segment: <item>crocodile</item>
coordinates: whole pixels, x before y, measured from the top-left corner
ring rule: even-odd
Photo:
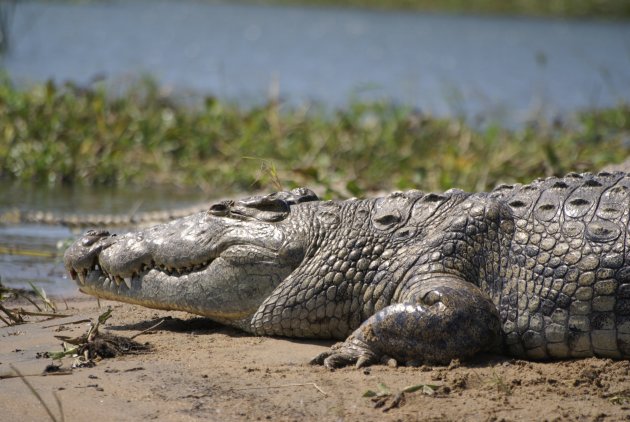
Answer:
[[[381,198],[322,201],[309,189],[302,188],[216,203],[205,211],[150,228],[118,236],[103,230],[90,230],[67,249],[64,256],[65,267],[84,294],[166,310],[181,310],[201,315],[255,335],[332,339],[341,341],[314,358],[312,363],[332,368],[354,365],[358,367],[394,360],[400,365],[445,364],[454,359],[466,359],[480,352],[504,353],[519,358],[537,360],[589,357],[630,358],[630,185],[630,175],[622,172],[600,172],[539,179],[527,185],[501,185],[489,192],[471,194],[454,188],[443,193],[395,192]]]
[[[205,210],[213,203],[203,201],[192,205],[167,210],[147,211],[135,211],[127,213],[62,213],[38,210],[21,209],[16,207],[10,208],[0,211],[0,225],[31,224],[64,226],[74,229],[78,229],[97,226],[104,227],[115,227],[119,228],[144,227],[177,219]],[[630,158],[620,164],[610,164],[604,167],[603,171],[612,172],[617,171],[630,172]]]
[[[187,216],[207,209],[212,204],[207,202],[200,203],[173,209],[153,211],[142,211],[120,214],[99,214],[59,213],[37,210],[22,210],[18,208],[10,208],[0,213],[0,225],[34,224],[64,226],[73,229],[84,228],[92,226],[123,227],[144,227],[158,223],[166,222]]]

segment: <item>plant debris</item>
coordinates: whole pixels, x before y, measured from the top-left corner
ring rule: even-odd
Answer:
[[[386,412],[394,408],[397,408],[403,405],[405,401],[405,394],[420,391],[423,395],[433,396],[441,385],[425,384],[419,384],[406,387],[394,394],[392,394],[388,387],[382,383],[377,383],[378,391],[368,390],[363,394],[363,397],[367,397],[371,399],[374,404],[374,408],[382,408],[383,412]]]
[[[47,365],[43,372],[43,375],[68,375],[72,373],[72,370],[68,368],[63,368],[63,365],[59,364],[59,366],[53,363],[48,365]]]
[[[45,307],[50,309],[53,313],[57,311],[56,306],[53,301],[50,300],[47,296],[45,292],[42,288],[35,285],[31,282],[28,283],[31,287],[33,291],[41,300]]]
[[[49,318],[58,318],[67,317],[71,315],[57,313],[56,306],[53,301],[49,299],[43,289],[30,283],[32,290],[19,289],[3,286],[0,280],[0,320],[7,326],[11,326],[26,323],[25,316],[37,316]],[[3,301],[17,299],[19,298],[24,299],[33,305],[38,311],[29,311],[22,308],[9,308],[3,305]],[[37,296],[41,301],[41,307],[31,296]],[[45,312],[46,308],[51,312]]]
[[[131,354],[147,352],[150,348],[148,344],[144,344],[137,342],[131,338],[106,333],[99,330],[102,325],[111,317],[112,310],[110,307],[107,311],[100,315],[96,323],[91,324],[86,334],[73,338],[66,336],[55,336],[55,338],[63,341],[63,350],[55,352],[48,352],[44,355],[56,361],[68,356],[76,356],[76,360],[72,367],[91,367],[95,365],[95,360],[110,358],[126,354]]]

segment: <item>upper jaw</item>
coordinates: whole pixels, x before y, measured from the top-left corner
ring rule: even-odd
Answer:
[[[83,290],[87,290],[85,283],[87,279],[91,280],[94,288],[109,281],[113,287],[120,287],[123,282],[130,289],[135,278],[141,280],[151,271],[162,273],[160,279],[164,280],[168,277],[176,277],[206,270],[214,260],[227,250],[234,250],[245,243],[252,247],[267,250],[269,254],[274,255],[281,249],[285,242],[285,236],[273,225],[262,223],[250,224],[246,222],[227,220],[204,213],[200,213],[195,215],[141,231],[118,236],[105,231],[91,230],[69,247],[64,256],[65,268],[72,278],[77,281]]]
[[[215,257],[212,253],[205,256],[206,259],[198,262],[187,261],[184,256],[181,262],[166,264],[162,262],[156,262],[149,245],[142,241],[142,233],[132,233],[119,237],[106,231],[97,231],[91,230],[67,249],[64,255],[65,268],[73,280],[77,281],[82,289],[87,289],[86,281],[94,287],[100,285],[105,288],[111,285],[119,288],[125,286],[130,289],[133,281],[142,279],[151,270],[160,271],[167,275],[177,276],[201,270],[208,267]]]

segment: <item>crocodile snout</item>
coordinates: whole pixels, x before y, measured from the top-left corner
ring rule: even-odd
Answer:
[[[78,277],[82,284],[87,271],[93,269],[94,266],[98,264],[98,254],[103,250],[113,244],[115,235],[111,235],[107,230],[88,230],[83,237],[70,246],[64,255],[64,262],[66,270],[75,281]]]

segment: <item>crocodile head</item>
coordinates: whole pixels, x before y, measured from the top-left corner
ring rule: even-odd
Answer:
[[[279,284],[302,262],[308,243],[300,224],[299,212],[292,210],[299,203],[317,200],[316,195],[308,189],[301,188],[288,192],[280,192],[266,196],[256,196],[237,201],[226,201],[214,205],[207,211],[144,230],[117,236],[104,231],[89,231],[65,251],[64,261],[67,270],[84,294],[161,309],[186,311],[207,316],[216,320],[237,325],[251,316],[272,291]]]

